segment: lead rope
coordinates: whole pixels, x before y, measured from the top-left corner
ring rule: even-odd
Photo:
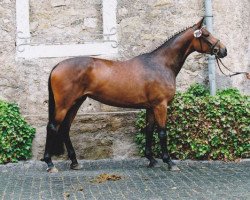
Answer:
[[[216,57],[217,64],[220,70],[223,75],[231,77],[237,75],[241,74],[245,74],[248,79],[250,79],[250,73],[248,72],[234,72],[224,65],[224,64],[221,59],[217,56]],[[220,65],[221,62],[221,65],[229,71],[230,72],[234,74],[230,74],[228,75],[223,72]]]
[[[222,74],[228,77],[229,76],[231,78],[233,76],[241,74],[245,74],[247,79],[250,79],[250,73],[248,72],[235,72],[231,71],[228,67],[227,68],[217,54],[219,52],[215,51],[217,52],[214,52],[214,49],[216,46],[220,41],[221,40],[217,40],[217,42],[213,45],[211,45],[211,54],[214,55],[215,55],[216,61],[219,68]],[[224,65],[224,69],[225,68],[230,72],[234,74],[230,74],[228,75],[223,72],[221,68],[220,64],[220,62],[223,67]],[[195,37],[199,37],[200,47],[201,47],[201,51],[203,51],[201,37],[199,36],[202,36],[202,32],[201,35],[197,36],[195,34]],[[200,32],[203,27],[199,30]],[[194,32],[195,33],[197,30]]]

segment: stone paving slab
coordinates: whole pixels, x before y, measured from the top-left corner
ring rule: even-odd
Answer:
[[[83,167],[80,171],[75,171],[69,170],[69,161],[62,161],[54,162],[60,171],[56,174],[50,174],[46,172],[46,166],[43,162],[37,161],[20,162],[15,164],[0,165],[0,199],[6,200],[13,199],[51,199],[75,199],[125,200],[124,199],[134,200],[147,199],[153,200],[170,199],[192,199],[237,200],[250,200],[250,161],[246,161],[237,163],[231,162],[227,163],[219,162],[177,161],[178,165],[181,170],[180,172],[172,172],[167,170],[167,166],[159,160],[159,165],[154,168],[147,168],[147,159],[140,159],[116,160],[79,161]],[[119,180],[115,181],[108,181],[101,183],[93,182],[97,176],[104,173],[113,174],[123,177]]]

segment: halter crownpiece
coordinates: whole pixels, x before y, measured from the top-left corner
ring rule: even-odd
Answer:
[[[197,38],[201,37],[202,36],[202,32],[201,29],[197,29],[199,30],[194,31],[194,37]]]

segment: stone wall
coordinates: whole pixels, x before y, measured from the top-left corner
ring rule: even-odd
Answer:
[[[36,137],[33,144],[33,154],[35,159],[42,156],[46,132],[47,114],[47,81],[50,71],[57,63],[66,58],[47,58],[25,59],[16,58],[16,37],[15,0],[1,0],[0,8],[0,98],[18,103],[22,112],[30,123],[37,128]],[[146,1],[118,0],[117,9],[118,54],[114,59],[124,60],[154,49],[161,44],[170,36],[181,29],[194,24],[204,15],[204,6],[201,0],[177,0],[150,0]],[[94,0],[81,1],[73,0],[44,0],[40,1],[30,0],[30,23],[31,43],[35,44],[76,43],[82,43],[86,41],[97,41],[101,40],[102,24],[102,0]],[[128,109],[113,108],[88,99],[84,103],[72,127],[71,136],[79,157],[92,158],[117,157],[132,156],[136,155],[136,148],[133,142],[133,136],[135,132],[134,123],[135,113]],[[229,55],[224,60],[225,64],[235,71],[249,71],[250,61],[250,53],[249,30],[250,18],[249,14],[250,4],[248,0],[235,1],[231,0],[213,0],[214,16],[214,35],[227,45]],[[196,82],[208,84],[207,57],[194,52],[187,60],[177,79],[177,90],[184,90],[191,84]],[[223,76],[217,68],[216,73],[217,88],[236,87],[246,94],[250,93],[250,83],[241,75],[230,79]]]
[[[89,1],[82,1],[74,0],[66,1],[46,0],[41,1],[30,1],[30,29],[31,33],[32,43],[60,43],[78,43],[89,40],[100,39],[100,35],[95,35],[102,32],[101,0]]]

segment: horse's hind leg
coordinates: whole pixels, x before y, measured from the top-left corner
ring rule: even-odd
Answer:
[[[56,172],[58,171],[55,167],[52,161],[51,156],[54,155],[60,155],[64,153],[64,148],[63,144],[65,144],[69,156],[72,162],[72,166],[77,169],[78,164],[76,159],[75,152],[69,137],[69,132],[71,124],[78,110],[84,99],[82,99],[77,101],[73,106],[66,108],[57,107],[54,119],[50,121],[49,122],[47,126],[47,133],[45,149],[44,157],[42,160],[46,162],[48,167],[47,170],[49,172]]]
[[[65,119],[65,116],[64,111],[62,112],[56,112],[60,114],[60,118],[55,118],[58,120],[49,121],[49,122],[47,126],[47,132],[46,143],[45,148],[44,157],[42,160],[46,162],[48,167],[47,170],[47,171],[51,173],[58,172],[53,163],[51,157],[53,155],[60,155],[64,153],[64,143],[63,138],[59,131],[62,122],[63,116],[63,114]]]
[[[43,160],[47,163],[48,166],[47,171],[50,172],[57,172],[57,169],[55,168],[51,158],[52,155],[60,155],[64,153],[64,147],[65,139],[61,133],[63,129],[63,132],[67,131],[68,124],[66,119],[67,114],[72,106],[76,104],[74,104],[74,99],[78,99],[76,97],[74,98],[71,96],[64,95],[64,98],[60,98],[56,99],[53,112],[50,112],[49,118],[49,122],[47,126],[47,135],[46,140],[45,151]],[[62,126],[64,121],[65,121],[64,126],[66,123],[66,129],[60,126]]]
[[[58,137],[58,135],[57,131],[51,123],[49,122],[47,126],[47,132],[45,148],[44,157],[45,158],[41,159],[41,160],[46,162],[48,167],[47,170],[47,171],[52,173],[57,172],[59,171],[55,168],[53,163],[51,157],[53,154],[52,148],[53,149],[57,149],[57,150],[61,149],[62,152],[60,154],[63,152],[63,143],[61,142],[59,142],[56,144],[60,143],[60,147],[59,148],[57,147],[55,148],[53,147],[55,143],[53,142],[56,140],[62,140],[62,138]]]
[[[74,104],[68,112],[59,130],[59,131],[62,135],[63,139],[64,142],[68,153],[68,157],[69,157],[72,163],[71,162],[70,168],[76,170],[81,168],[77,161],[75,151],[73,147],[72,143],[69,136],[69,133],[72,122],[74,119],[78,110],[80,107],[82,103],[86,98],[86,97],[81,98],[83,99],[78,100],[76,104]]]
[[[145,152],[145,156],[149,161],[149,167],[153,167],[155,166],[157,162],[153,157],[152,148],[153,134],[155,122],[154,113],[152,109],[147,109],[146,112],[146,141]]]
[[[157,105],[154,109],[155,118],[158,125],[158,131],[162,153],[162,158],[163,162],[168,164],[168,168],[173,171],[178,171],[179,169],[174,163],[171,159],[168,152],[167,145],[167,135],[165,125],[166,127],[167,111],[167,103],[165,102],[160,103],[162,104]]]

